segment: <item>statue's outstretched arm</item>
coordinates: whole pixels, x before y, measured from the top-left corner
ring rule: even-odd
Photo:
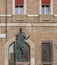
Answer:
[[[29,35],[26,39],[26,40],[29,39],[30,36]]]

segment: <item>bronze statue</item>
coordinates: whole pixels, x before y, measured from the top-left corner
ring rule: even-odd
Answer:
[[[17,52],[16,50],[17,60],[21,59],[19,60],[23,59],[22,58],[24,48],[25,40],[29,39],[30,36],[26,37],[25,33],[23,31],[22,33],[22,28],[19,28],[19,32],[16,36],[16,48]]]

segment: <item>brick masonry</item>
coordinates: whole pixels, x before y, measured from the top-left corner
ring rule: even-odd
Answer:
[[[53,44],[53,58],[54,62],[53,60],[53,65],[57,65],[57,24],[56,26],[35,26],[31,25],[32,26],[26,26],[26,25],[22,27],[24,32],[27,34],[25,35],[30,35],[30,39],[28,40],[31,40],[26,42],[29,44],[31,42],[29,41],[34,42],[30,44],[34,44],[31,46],[35,45],[34,46],[33,48],[35,49],[31,49],[33,52],[31,52],[32,53],[31,56],[31,65],[42,65],[41,58],[41,45],[42,41],[51,41]],[[39,2],[40,4],[40,0],[27,0],[26,3],[27,3],[26,6],[27,7],[26,10],[26,14],[24,15],[13,15],[13,3],[12,5],[13,1],[14,0],[7,0],[7,14],[12,16],[7,16],[7,23],[18,23],[19,25],[20,21],[22,23],[38,23],[36,24],[40,23],[44,23],[42,24],[46,23],[46,24],[47,25],[47,23],[50,23],[50,24],[55,23],[56,25],[57,21],[57,16],[54,15],[57,15],[57,0],[53,0],[53,14],[51,15],[40,15],[39,12],[39,8],[40,10],[39,6],[40,8]],[[4,26],[0,26],[0,34],[5,34],[6,35],[7,33],[7,39],[6,37],[4,38],[0,38],[0,65],[9,65],[7,61],[8,61],[8,57],[7,59],[8,55],[7,54],[8,50],[7,52],[8,48],[8,44],[11,44],[14,40],[13,39],[18,32],[19,30],[19,26],[15,25],[17,26],[7,26],[8,27]],[[0,17],[0,24],[4,23],[6,25],[6,17],[4,15],[6,14],[6,10],[5,6],[6,8],[5,4],[5,0],[1,0],[0,5],[0,15],[3,15],[1,16]],[[36,55],[33,55],[33,53],[34,52],[35,52],[34,54]],[[27,16],[29,15],[33,15],[31,16]],[[34,15],[38,15],[37,16],[33,16]]]

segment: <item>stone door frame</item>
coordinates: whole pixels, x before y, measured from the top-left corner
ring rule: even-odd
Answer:
[[[30,65],[35,65],[35,46],[33,42],[29,39],[25,41],[30,47]],[[9,53],[8,55],[8,49],[10,44],[15,41],[15,37],[12,38],[8,41],[5,43],[5,65],[9,65],[9,55],[8,57]]]

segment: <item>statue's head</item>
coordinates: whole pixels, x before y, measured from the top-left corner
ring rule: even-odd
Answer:
[[[20,26],[19,30],[20,34],[22,32],[22,28]]]

